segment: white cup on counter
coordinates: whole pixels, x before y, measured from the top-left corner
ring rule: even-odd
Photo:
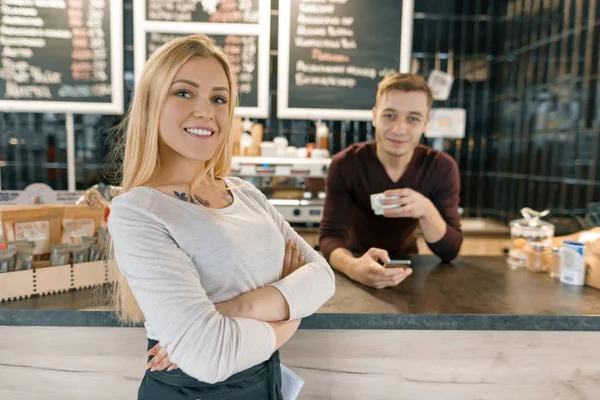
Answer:
[[[328,159],[330,155],[328,150],[326,149],[314,148],[311,153],[311,158],[316,159],[322,160],[324,159]]]
[[[296,153],[296,157],[299,158],[307,158],[308,152],[308,151],[306,147],[301,147],[303,148],[298,148]]]
[[[296,158],[297,154],[297,148],[294,146],[289,146],[285,149],[285,153],[284,156],[288,158]]]
[[[371,206],[374,211],[375,215],[384,215],[384,210],[399,207],[396,205],[385,205],[380,202],[386,200],[398,199],[398,196],[387,196],[383,193],[378,193],[370,195]]]
[[[261,157],[274,157],[276,153],[275,152],[275,146],[273,142],[265,141],[260,143],[260,151]]]
[[[286,152],[286,148],[288,147],[288,140],[284,137],[279,136],[281,137],[275,137],[273,140],[275,156],[280,157],[284,157]]]

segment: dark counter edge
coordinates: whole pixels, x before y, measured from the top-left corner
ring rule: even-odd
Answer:
[[[303,319],[300,329],[359,330],[449,330],[490,331],[600,331],[600,316],[591,316],[531,315],[493,315],[471,314],[337,314],[319,313]],[[107,311],[38,310],[0,310],[0,326],[42,326],[65,327],[126,327],[118,322],[113,312]],[[141,323],[132,327],[142,327]]]

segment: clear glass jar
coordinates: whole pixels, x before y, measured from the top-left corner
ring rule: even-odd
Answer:
[[[522,219],[515,220],[510,222],[511,242],[511,246],[507,262],[512,268],[524,267],[528,267],[528,259],[527,250],[532,248],[533,245],[540,245],[548,248],[552,245],[555,229],[554,225],[546,221],[540,219],[549,214],[549,210],[540,212],[527,208],[521,209]]]
[[[0,273],[10,272],[14,271],[15,265],[15,255],[17,251],[15,244],[9,244],[7,248],[0,250]]]

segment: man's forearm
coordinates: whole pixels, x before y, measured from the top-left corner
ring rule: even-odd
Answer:
[[[271,285],[250,291],[228,301],[216,304],[217,311],[226,316],[231,317],[243,317],[267,322],[284,321],[289,319],[289,305],[280,291]]]
[[[442,239],[446,235],[447,225],[446,223],[437,209],[432,203],[431,207],[429,212],[421,218],[419,220],[420,227],[422,232],[425,239],[428,243],[435,243]]]
[[[329,260],[329,262],[332,267],[350,277],[352,272],[353,266],[356,259],[349,250],[342,247],[339,247],[332,251]]]

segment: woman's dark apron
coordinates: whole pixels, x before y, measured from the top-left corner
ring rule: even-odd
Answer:
[[[281,373],[279,351],[276,351],[267,361],[236,374],[224,381],[214,384],[203,383],[189,376],[179,369],[168,371],[147,371],[141,383],[138,393],[138,400],[219,400],[223,399],[232,400],[282,400],[281,387]],[[148,339],[148,350],[154,347],[159,342]]]

